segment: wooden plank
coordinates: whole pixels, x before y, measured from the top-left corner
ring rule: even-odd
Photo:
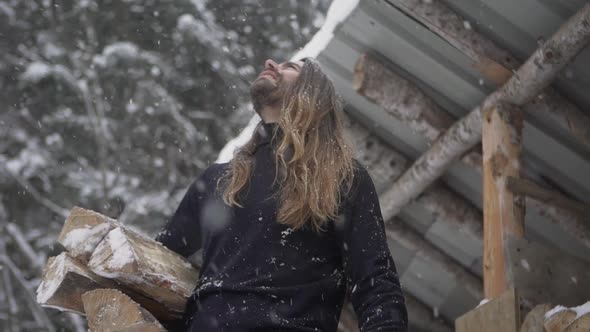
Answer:
[[[523,118],[522,113],[514,107],[506,104],[499,104],[494,107],[485,110],[483,116],[482,132],[483,160],[483,173],[484,229],[484,253],[483,257],[484,293],[486,298],[495,298],[510,288],[515,287],[514,280],[511,270],[512,261],[505,244],[509,237],[524,238],[524,202],[522,197],[513,194],[505,185],[508,177],[519,177]]]
[[[456,319],[455,324],[455,332],[471,332],[475,331],[482,332],[494,332],[498,331],[509,332],[517,332],[520,325],[520,312],[518,295],[515,289],[511,288],[496,298],[476,308]]]

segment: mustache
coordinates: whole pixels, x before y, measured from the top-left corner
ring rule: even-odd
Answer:
[[[271,76],[276,80],[280,80],[281,76],[279,73],[271,69],[265,69],[258,75],[257,79],[263,77],[261,76],[267,75],[267,74]]]

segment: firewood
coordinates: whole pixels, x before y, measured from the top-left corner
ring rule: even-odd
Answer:
[[[140,294],[160,302],[171,312],[182,313],[185,308],[186,302],[197,284],[198,278],[198,271],[185,259],[154,240],[124,228],[119,227],[110,231],[99,244],[89,260],[88,267],[96,274],[115,280]]]
[[[546,332],[560,332],[564,331],[566,327],[572,323],[576,317],[576,312],[570,309],[560,306],[556,307],[545,314],[545,318],[544,327]]]
[[[402,208],[418,196],[447,170],[453,162],[474,146],[480,142],[482,130],[482,111],[502,102],[522,106],[533,100],[543,89],[551,83],[561,69],[573,59],[590,41],[590,28],[587,23],[590,17],[590,4],[586,4],[561,27],[551,38],[532,54],[529,58],[503,86],[488,96],[468,114],[459,120],[452,126],[424,153],[413,164],[396,182],[392,187],[381,195],[381,199],[391,202],[382,210],[383,216],[392,217],[398,214]]]
[[[565,330],[565,332],[585,332],[590,331],[590,312],[587,312],[581,316],[576,318]]]
[[[129,331],[156,332],[165,330],[155,317],[149,312],[128,296],[120,291],[115,289],[96,289],[82,294],[84,310],[87,316],[89,329],[91,331]]]
[[[44,270],[41,283],[37,289],[37,303],[44,307],[49,307],[65,311],[69,311],[84,315],[84,311],[81,298],[81,294],[94,289],[108,285],[116,285],[112,282],[95,274],[79,261],[74,258],[66,251],[57,256],[49,258]]]
[[[57,242],[61,244],[72,256],[77,258],[83,262],[87,262],[92,253],[100,241],[105,237],[107,233],[118,224],[115,220],[96,212],[78,207],[74,207],[71,211],[58,237]]]
[[[526,316],[523,323],[520,328],[519,332],[542,332],[543,330],[544,317],[545,313],[551,309],[551,304],[541,304],[534,307]]]

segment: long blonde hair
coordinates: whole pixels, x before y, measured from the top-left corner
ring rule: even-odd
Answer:
[[[284,97],[278,127],[281,132],[277,143],[277,130],[271,139],[276,169],[275,181],[279,180],[279,208],[276,221],[296,229],[309,225],[316,232],[320,232],[328,221],[336,219],[340,204],[351,188],[354,170],[353,150],[351,144],[344,134],[342,107],[332,82],[314,59],[306,58],[296,81],[287,91]],[[247,143],[236,151],[227,171],[218,181],[218,185],[223,178],[227,181],[223,195],[224,202],[229,205],[243,207],[239,201],[239,193],[248,184],[253,170],[254,152],[258,143],[256,133],[262,125],[262,121],[256,126],[255,133]]]

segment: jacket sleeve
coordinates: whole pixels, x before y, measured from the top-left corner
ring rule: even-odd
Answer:
[[[361,164],[355,174],[354,187],[349,213],[342,219],[341,234],[341,247],[344,267],[346,272],[349,291],[351,287],[350,299],[358,319],[361,332],[376,331],[407,331],[408,319],[404,296],[400,284],[396,268],[387,244],[384,223],[377,195],[374,184],[367,170]]]
[[[185,258],[191,255],[201,248],[202,244],[201,228],[200,223],[200,198],[201,194],[198,190],[203,187],[200,177],[189,186],[189,187],[172,217],[158,234],[155,239],[169,249],[185,257]]]

